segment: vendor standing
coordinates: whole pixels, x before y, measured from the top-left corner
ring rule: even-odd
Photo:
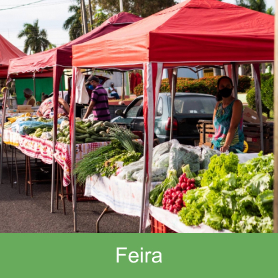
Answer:
[[[215,129],[215,133],[212,142],[214,149],[220,150],[222,152],[230,151],[231,152],[242,152],[244,148],[243,119],[243,106],[241,101],[236,99],[232,96],[233,84],[231,79],[227,76],[223,76],[218,80],[217,87],[217,103],[214,110],[213,122]]]
[[[85,120],[93,111],[94,120],[105,121],[110,121],[111,118],[110,115],[108,100],[108,96],[107,92],[100,83],[99,78],[95,76],[90,76],[87,81],[88,82],[90,83],[92,89],[91,100],[88,108],[84,117]]]
[[[24,94],[25,100],[23,104],[24,105],[31,105],[32,107],[36,105],[36,100],[31,89],[27,88],[23,90]]]

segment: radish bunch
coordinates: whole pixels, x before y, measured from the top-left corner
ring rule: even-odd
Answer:
[[[183,194],[185,194],[188,190],[195,189],[195,179],[193,179],[187,178],[185,173],[180,176],[179,181],[179,182],[174,188],[170,188],[166,190],[164,194],[162,203],[163,205],[163,209],[168,210],[173,213],[177,214],[185,205],[183,201]]]

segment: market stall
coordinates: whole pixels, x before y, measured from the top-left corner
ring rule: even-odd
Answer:
[[[72,47],[73,45],[85,42],[112,32],[137,21],[141,20],[141,18],[129,13],[123,12],[113,16],[107,20],[100,26],[88,33],[64,45],[47,51],[27,56],[23,58],[10,60],[8,76],[14,78],[19,78],[27,75],[38,75],[51,73],[53,77],[54,107],[54,126],[53,149],[55,149],[56,142],[57,122],[57,116],[58,97],[59,85],[61,77],[65,68],[71,68],[72,64]],[[54,212],[54,200],[55,166],[55,159],[53,155],[52,162],[52,175],[51,198],[51,212]]]
[[[148,218],[148,196],[152,174],[152,159],[154,119],[156,103],[161,81],[162,69],[166,68],[173,69],[181,66],[216,65],[226,67],[226,74],[230,76],[236,81],[237,69],[237,64],[252,63],[254,67],[257,105],[258,114],[262,115],[260,92],[259,62],[273,62],[274,38],[274,17],[237,6],[214,0],[189,0],[162,11],[114,33],[73,47],[73,58],[74,74],[80,68],[93,68],[144,69],[144,97],[145,153],[145,174],[143,190],[144,201],[142,207],[140,232],[144,231],[146,222]],[[172,86],[172,97],[175,93],[175,81]],[[264,128],[260,117],[260,130]],[[261,142],[263,150],[263,136],[261,131]],[[234,93],[236,97],[236,87]]]
[[[247,154],[220,153],[205,146],[195,147],[179,144],[177,140],[173,140],[154,147],[152,181],[150,197],[149,213],[151,217],[151,232],[207,233],[240,232],[271,232],[273,228],[272,212],[273,200],[273,154],[265,155],[253,153]],[[100,217],[100,219],[109,207],[118,213],[136,216],[140,215],[142,198],[143,158],[124,167],[119,167],[115,176],[108,177],[104,171],[101,176],[95,174],[86,179],[85,196],[94,197],[107,205]],[[84,174],[82,168],[77,167],[77,177]]]

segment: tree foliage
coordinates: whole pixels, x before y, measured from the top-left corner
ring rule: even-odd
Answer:
[[[130,12],[137,15],[144,17],[146,17],[172,6],[176,4],[177,3],[173,0],[123,0],[123,8],[125,12]],[[92,5],[100,7],[103,11],[109,15],[112,15],[120,12],[119,1],[120,0],[93,0]]]
[[[26,37],[24,44],[24,53],[33,53],[37,53],[43,51],[45,51],[47,48],[53,46],[47,38],[47,33],[45,29],[40,29],[38,24],[38,20],[36,20],[33,25],[28,23],[24,23],[24,29],[18,34],[18,38]]]
[[[265,13],[272,15],[274,15],[274,12],[273,7],[268,8],[267,10],[266,5],[266,4],[264,0],[236,0],[236,4],[239,6],[240,6],[251,9],[252,10],[260,12]]]
[[[64,29],[69,31],[69,34],[70,40],[73,40],[79,37],[83,34],[82,29],[82,20],[81,15],[80,0],[75,1],[77,2],[76,5],[71,5],[68,10],[70,13],[74,13],[64,22],[63,27]]]

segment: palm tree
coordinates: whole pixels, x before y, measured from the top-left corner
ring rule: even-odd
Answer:
[[[47,38],[47,33],[45,29],[40,29],[38,25],[38,20],[36,20],[33,25],[28,23],[24,23],[24,29],[18,34],[18,38],[26,37],[26,39],[24,43],[24,53],[28,53],[29,50],[31,55],[31,53],[37,53],[46,50],[51,44]]]
[[[81,17],[80,0],[77,0],[77,5],[72,5],[70,6],[68,11],[71,12],[75,13],[71,16],[64,22],[63,27],[64,29],[69,31],[69,34],[70,40],[73,40],[77,38],[82,35],[82,22]]]

